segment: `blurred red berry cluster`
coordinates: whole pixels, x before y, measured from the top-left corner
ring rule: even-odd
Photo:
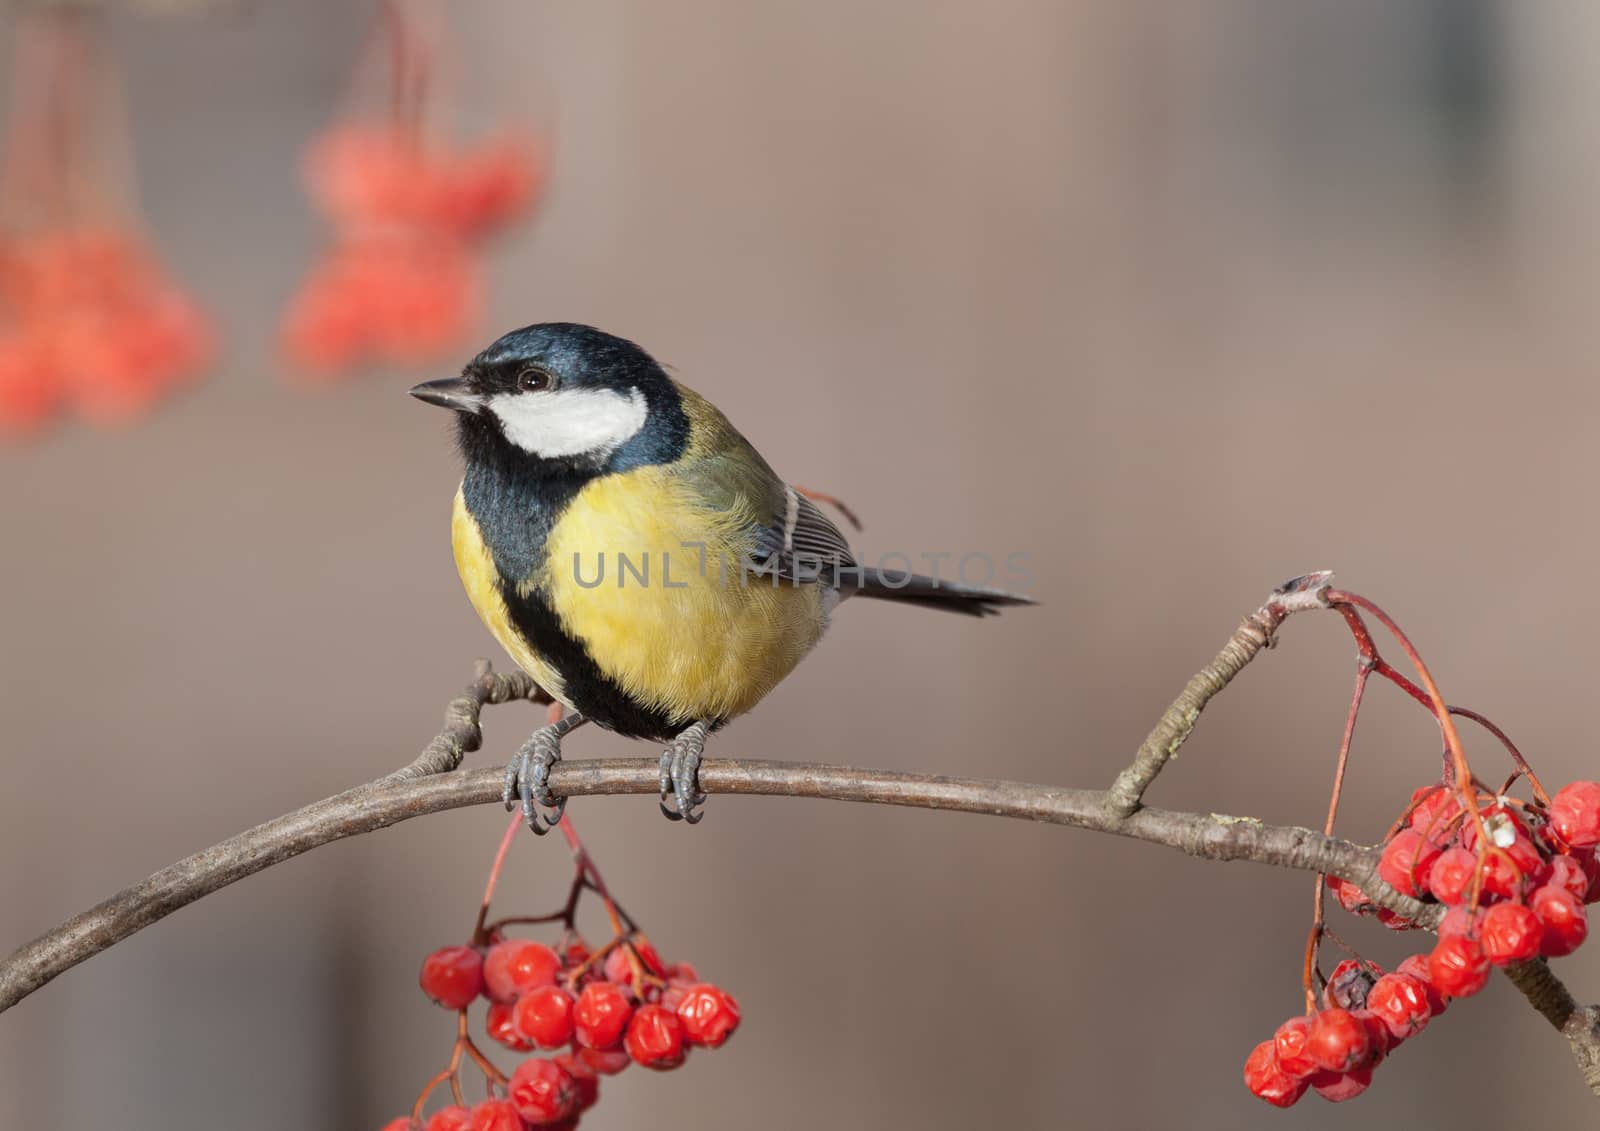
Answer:
[[[6,151],[5,235],[0,235],[0,431],[29,432],[47,424],[59,411],[72,410],[101,422],[119,422],[142,413],[164,395],[194,379],[212,354],[211,328],[192,300],[165,274],[155,254],[130,221],[129,195],[109,169],[107,151],[122,153],[121,144],[106,136],[107,123],[120,120],[105,104],[116,96],[95,57],[90,24],[41,13],[19,30],[13,96],[16,112]]]
[[[666,964],[650,941],[613,901],[566,817],[560,826],[575,850],[577,873],[564,908],[552,914],[487,921],[487,908],[511,833],[501,848],[472,942],[434,950],[423,962],[419,985],[438,1006],[457,1012],[457,1041],[449,1065],[425,1086],[410,1114],[387,1123],[383,1131],[525,1131],[529,1128],[572,1129],[599,1098],[600,1077],[618,1074],[632,1063],[661,1071],[680,1067],[693,1049],[721,1047],[740,1025],[740,1008],[731,993],[701,978],[690,963]],[[575,927],[578,906],[585,891],[599,894],[613,927],[612,938],[592,949]],[[469,1011],[482,999],[482,1032],[500,1047],[523,1057],[507,1075],[472,1040]],[[481,1103],[468,1105],[461,1086],[460,1065],[468,1059],[482,1071],[489,1094]],[[527,923],[559,923],[561,930],[552,944],[508,933],[508,928]],[[425,1116],[431,1093],[446,1085],[454,1102]]]
[[[342,236],[306,277],[286,313],[281,335],[286,356],[300,373],[325,377],[338,376],[366,362],[379,360],[408,365],[438,356],[464,339],[479,310],[481,285],[470,253],[458,243],[422,233],[373,231]]]
[[[115,422],[141,414],[162,396],[194,379],[211,354],[211,330],[188,296],[164,277],[149,248],[129,233],[108,227],[46,232],[15,243],[0,260],[0,300],[8,316],[0,337],[0,423],[11,430],[39,427],[59,408],[71,408],[94,420]]]
[[[1456,789],[1440,784],[1419,789],[1384,847],[1377,872],[1389,887],[1420,900],[1448,906],[1431,953],[1410,955],[1392,974],[1365,960],[1343,960],[1323,988],[1319,1010],[1289,1020],[1250,1053],[1243,1070],[1247,1088],[1267,1102],[1286,1108],[1310,1088],[1333,1102],[1352,1098],[1368,1088],[1374,1068],[1403,1041],[1419,1032],[1454,999],[1472,996],[1485,988],[1493,967],[1574,953],[1587,937],[1587,904],[1600,900],[1600,782],[1578,781],[1565,786],[1544,804],[1500,797],[1480,806],[1475,820]],[[1346,911],[1376,916],[1394,929],[1411,929],[1412,922],[1380,907],[1355,885],[1331,877],[1327,884]]]
[[[344,229],[396,228],[428,232],[468,244],[491,236],[531,208],[542,180],[542,168],[529,140],[511,135],[490,139],[472,148],[429,147],[404,126],[349,124],[335,126],[312,145],[306,157],[305,174],[310,193],[337,227]]]
[[[482,299],[477,253],[482,242],[531,210],[542,186],[545,162],[533,138],[508,132],[472,146],[454,146],[427,128],[432,48],[404,5],[392,4],[382,26],[389,45],[392,96],[387,114],[377,119],[340,121],[311,144],[303,168],[308,192],[333,227],[333,239],[322,260],[310,271],[288,306],[280,332],[284,354],[297,371],[327,378],[345,373],[366,362],[413,364],[447,353],[470,336]]]

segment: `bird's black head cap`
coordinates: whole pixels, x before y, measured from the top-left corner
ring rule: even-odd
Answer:
[[[506,333],[466,364],[459,381],[431,383],[418,390],[450,386],[450,406],[462,410],[459,420],[461,446],[468,461],[510,462],[531,470],[543,466],[553,474],[602,473],[676,460],[688,442],[689,424],[676,387],[659,364],[637,344],[586,325],[560,322],[531,325]],[[582,446],[591,435],[597,441],[593,448]]]

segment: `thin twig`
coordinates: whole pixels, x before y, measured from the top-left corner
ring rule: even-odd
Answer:
[[[1191,678],[1183,690],[1164,713],[1137,752],[1132,763],[1120,773],[1107,795],[1108,812],[1114,816],[1128,816],[1139,808],[1145,791],[1192,733],[1204,708],[1261,650],[1272,646],[1278,626],[1294,612],[1327,607],[1323,595],[1332,583],[1332,572],[1321,571],[1297,577],[1281,585],[1258,610],[1245,619],[1214,659]]]
[[[423,750],[413,762],[370,784],[375,785],[421,778],[454,770],[459,767],[466,754],[481,748],[482,736],[480,716],[483,705],[525,700],[540,704],[550,704],[554,701],[525,672],[495,673],[489,661],[480,659],[475,662],[474,681],[447,705],[444,728]]]

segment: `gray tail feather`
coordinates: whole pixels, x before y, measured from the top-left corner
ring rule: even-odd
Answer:
[[[911,604],[979,617],[998,614],[1002,607],[1032,605],[1038,603],[1031,598],[996,590],[964,585],[920,575],[890,570],[874,570],[848,591],[856,595]]]

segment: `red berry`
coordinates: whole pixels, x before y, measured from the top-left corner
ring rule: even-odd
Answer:
[[[1366,965],[1353,959],[1344,959],[1336,966],[1323,991],[1323,1004],[1327,1008],[1361,1009],[1365,1004],[1368,991],[1378,976]]]
[[[1307,1048],[1310,1036],[1311,1018],[1296,1015],[1279,1026],[1274,1036],[1275,1052],[1278,1065],[1282,1071],[1296,1078],[1305,1078],[1317,1070],[1317,1066],[1308,1053]]]
[[[1484,900],[1513,898],[1519,893],[1524,876],[1508,857],[1498,852],[1491,852],[1483,859],[1482,882],[1481,889]]]
[[[1359,1096],[1370,1086],[1372,1075],[1372,1066],[1367,1066],[1342,1073],[1321,1072],[1310,1078],[1309,1083],[1323,1098],[1331,1102],[1342,1102]]]
[[[577,1085],[568,1072],[550,1059],[532,1058],[520,1063],[510,1078],[509,1097],[522,1119],[537,1126],[557,1123],[575,1113],[577,1101]]]
[[[682,1063],[685,1056],[683,1024],[675,1014],[658,1005],[648,1004],[637,1009],[628,1025],[624,1044],[631,1058],[642,1066],[663,1070],[674,1068]]]
[[[1291,1107],[1303,1094],[1308,1086],[1306,1081],[1281,1071],[1277,1059],[1274,1040],[1266,1040],[1256,1046],[1249,1055],[1244,1066],[1244,1082],[1252,1093],[1272,1105],[1283,1108]]]
[[[1426,894],[1429,871],[1441,853],[1441,848],[1433,841],[1425,838],[1414,829],[1408,827],[1399,831],[1384,849],[1378,868],[1379,876],[1393,888],[1409,896],[1420,897]]]
[[[1470,887],[1476,867],[1476,856],[1459,846],[1454,846],[1443,852],[1433,864],[1428,877],[1428,887],[1440,902],[1453,906],[1461,904]]]
[[[732,995],[712,984],[702,983],[686,990],[675,1011],[683,1026],[685,1037],[690,1043],[713,1048],[720,1047],[740,1024],[740,1008]]]
[[[475,949],[465,946],[452,946],[436,950],[425,959],[419,980],[424,993],[441,1006],[454,1010],[465,1009],[483,989],[483,959]]]
[[[526,1126],[516,1107],[510,1100],[500,1099],[489,1099],[476,1106],[472,1112],[472,1121],[469,1126],[469,1131],[525,1131]]]
[[[593,982],[583,988],[575,1004],[573,1015],[575,1040],[578,1045],[592,1049],[611,1049],[621,1042],[633,1012],[632,1006],[623,990],[611,982]]]
[[[576,1055],[581,1062],[602,1075],[617,1075],[633,1062],[624,1049],[614,1049],[600,1050],[580,1046],[576,1048]]]
[[[572,1076],[577,1089],[577,1104],[576,1111],[580,1113],[589,1109],[598,1101],[600,1084],[597,1070],[583,1061],[577,1054],[568,1053],[554,1057],[555,1062]]]
[[[632,984],[633,975],[627,945],[619,945],[608,954],[604,964],[604,977],[613,983]],[[647,940],[635,939],[633,945],[644,968],[651,973],[659,976],[664,972],[665,967],[653,945]]]
[[[1521,873],[1522,877],[1532,886],[1539,886],[1546,882],[1550,874],[1551,864],[1548,857],[1527,833],[1519,832],[1512,844],[1504,849]]]
[[[560,959],[550,947],[535,941],[523,939],[506,939],[491,947],[484,961],[484,979],[488,995],[492,1000],[510,1003],[537,987],[554,984],[561,969]]]
[[[1334,1072],[1346,1072],[1359,1066],[1367,1059],[1369,1042],[1365,1026],[1348,1010],[1335,1008],[1321,1011],[1312,1020],[1305,1053],[1318,1068]]]
[[[1416,924],[1411,920],[1387,908],[1379,908],[1376,912],[1376,917],[1379,924],[1389,930],[1398,932],[1417,929]]]
[[[1391,1050],[1400,1044],[1403,1039],[1393,1035],[1382,1018],[1369,1009],[1353,1010],[1353,1015],[1362,1023],[1367,1033],[1369,1045],[1365,1066],[1374,1067],[1383,1062]]]
[[[513,1008],[513,1022],[518,1035],[544,1049],[554,1049],[565,1045],[572,1039],[574,1030],[574,998],[568,991],[558,985],[536,987],[519,1000]]]
[[[439,1110],[426,1122],[425,1131],[471,1131],[471,1112],[463,1107],[451,1106]]]
[[[694,966],[687,962],[678,962],[667,969],[666,976],[669,981],[693,985],[701,981]]]
[[[1478,924],[1482,913],[1464,906],[1458,906],[1450,909],[1442,918],[1436,931],[1440,938],[1463,937],[1476,938]]]
[[[654,946],[648,940],[642,938],[635,940],[635,947],[646,969],[657,976],[663,975],[667,967]]]
[[[1353,914],[1367,914],[1375,910],[1376,906],[1368,895],[1357,886],[1349,882],[1330,875],[1327,880],[1328,886],[1344,910]]]
[[[1397,966],[1396,973],[1409,975],[1422,984],[1426,992],[1431,1016],[1438,1016],[1447,1010],[1449,1000],[1448,996],[1440,992],[1432,981],[1427,954],[1415,954],[1408,957]]]
[[[415,1131],[416,1125],[409,1117],[399,1117],[384,1125],[381,1131]]]
[[[1502,966],[1531,959],[1538,956],[1543,934],[1543,926],[1537,916],[1527,907],[1512,903],[1500,903],[1490,907],[1484,912],[1479,927],[1479,938],[1485,955],[1494,965]]]
[[[1587,894],[1584,898],[1585,903],[1592,903],[1600,901],[1600,853],[1595,849],[1582,849],[1574,851],[1573,855],[1590,879],[1590,886]]]
[[[1430,978],[1439,991],[1453,997],[1469,997],[1481,991],[1488,982],[1491,966],[1479,943],[1474,939],[1459,935],[1440,938],[1429,957]]]
[[[1524,880],[1535,886],[1545,881],[1549,870],[1548,861],[1529,835],[1524,822],[1515,812],[1505,807],[1496,805],[1485,808],[1482,815],[1493,846],[1499,851],[1489,853],[1485,860],[1484,891],[1507,899],[1521,892]],[[1477,827],[1469,823],[1461,831],[1461,845],[1475,854],[1478,850]]]
[[[1581,901],[1586,900],[1591,884],[1590,877],[1579,861],[1570,856],[1560,855],[1551,859],[1551,872],[1547,882],[1551,886],[1565,888]]]
[[[1592,847],[1600,844],[1600,782],[1588,781],[1576,781],[1561,788],[1551,800],[1549,811],[1550,824],[1568,845],[1575,847]]]
[[[1442,836],[1449,821],[1462,810],[1459,800],[1450,788],[1440,785],[1420,787],[1412,795],[1413,808],[1408,824],[1421,835],[1438,839]]]
[[[494,1040],[508,1049],[519,1052],[531,1052],[535,1046],[518,1033],[515,1025],[513,1005],[500,1002],[490,1002],[485,1023],[486,1032]]]
[[[1382,1020],[1388,1031],[1394,1038],[1405,1039],[1425,1028],[1431,1016],[1427,986],[1412,975],[1404,973],[1391,973],[1377,980],[1367,998],[1367,1009]]]
[[[1587,935],[1586,908],[1567,889],[1547,885],[1536,889],[1529,898],[1528,906],[1543,926],[1541,953],[1553,957],[1571,954],[1581,946]]]

